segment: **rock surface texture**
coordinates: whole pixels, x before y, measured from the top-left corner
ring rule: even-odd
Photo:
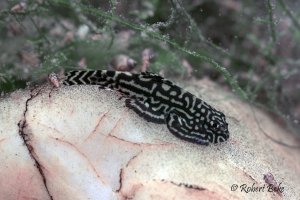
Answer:
[[[225,113],[229,125],[230,137],[228,141],[217,145],[202,146],[185,142],[173,136],[164,124],[160,125],[147,122],[125,106],[124,99],[118,92],[106,90],[99,90],[97,86],[75,86],[55,88],[46,85],[30,90],[17,91],[0,100],[0,199],[11,200],[21,199],[32,200],[77,200],[87,199],[92,200],[121,199],[145,200],[152,199],[191,199],[298,199],[300,195],[300,148],[289,148],[273,142],[264,132],[277,140],[296,146],[300,144],[296,137],[280,127],[264,113],[250,106],[207,80],[191,83],[185,88],[218,109]],[[279,187],[281,191],[269,192],[270,182]],[[266,182],[263,176],[270,172],[275,178]]]

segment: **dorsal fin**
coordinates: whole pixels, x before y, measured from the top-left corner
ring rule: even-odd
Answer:
[[[145,72],[141,72],[141,75],[143,75],[143,78],[153,78],[155,80],[161,80],[165,79],[161,76],[157,74],[147,71]]]
[[[156,82],[161,83],[165,83],[169,85],[173,85],[174,84],[170,81],[159,75],[158,74],[147,71],[145,72],[141,72],[142,78],[147,78],[151,79]]]

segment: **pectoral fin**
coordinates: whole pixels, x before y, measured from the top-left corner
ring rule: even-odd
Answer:
[[[125,100],[126,107],[127,107],[131,109],[136,112],[139,116],[150,122],[157,123],[162,124],[160,123],[165,123],[165,118],[164,114],[159,111],[156,111],[152,109],[147,101],[143,101],[133,98],[129,98]]]
[[[208,145],[209,143],[209,141],[205,138],[199,134],[195,133],[193,130],[189,130],[187,126],[185,126],[186,122],[186,120],[180,116],[176,110],[174,109],[173,109],[165,116],[166,120],[166,123],[169,130],[173,135],[181,139],[189,142],[196,143],[202,145]]]

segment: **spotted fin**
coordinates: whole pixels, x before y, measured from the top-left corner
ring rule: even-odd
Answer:
[[[156,111],[149,107],[149,103],[147,108],[146,104],[147,106],[147,101],[144,102],[140,100],[133,98],[129,98],[125,100],[125,106],[131,109],[135,112],[141,117],[150,122],[158,123],[160,124],[165,123],[165,118],[164,114],[158,111]]]
[[[177,137],[186,141],[202,145],[208,145],[209,143],[208,139],[204,136],[195,132],[192,132],[187,129],[186,126],[187,123],[185,119],[181,117],[180,116],[175,109],[173,109],[167,114],[166,115],[166,123],[169,130],[173,135]]]

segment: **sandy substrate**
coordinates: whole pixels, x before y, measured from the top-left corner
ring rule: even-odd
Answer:
[[[124,98],[116,92],[107,90],[99,90],[97,86],[78,86],[55,88],[46,85],[30,90],[17,91],[0,100],[0,199],[10,200],[21,199],[27,200],[40,199],[70,200],[81,199],[132,199],[136,200],[151,199],[289,199],[298,199],[300,195],[300,148],[289,148],[275,143],[264,134],[264,132],[277,140],[293,145],[300,146],[299,139],[280,127],[265,114],[257,109],[251,107],[234,96],[207,80],[202,80],[185,86],[188,90],[226,114],[229,125],[230,137],[227,142],[215,145],[202,146],[185,142],[173,136],[164,124],[160,125],[147,122],[132,111],[125,107]],[[263,178],[266,173],[271,173],[275,178],[270,181],[281,191],[270,191],[270,187]]]

